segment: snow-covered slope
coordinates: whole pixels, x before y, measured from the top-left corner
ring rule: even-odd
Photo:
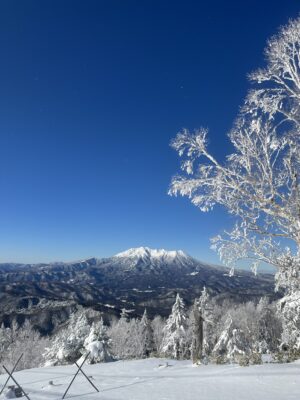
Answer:
[[[83,369],[88,376],[92,376],[92,382],[101,390],[98,394],[80,373],[77,377],[66,398],[90,399],[109,400],[229,400],[298,400],[300,392],[300,363],[284,364],[269,364],[246,367],[240,367],[236,365],[210,365],[193,368],[190,361],[180,361],[168,360],[169,367],[165,367],[167,360],[153,359],[146,360],[124,361],[103,364],[87,365]],[[16,373],[15,376],[32,400],[60,400],[77,368],[73,366],[62,366],[27,370]],[[0,375],[0,385],[5,381],[7,375]],[[53,380],[53,384],[48,383]]]
[[[188,255],[181,250],[168,251],[163,249],[151,249],[147,247],[140,247],[138,248],[132,248],[126,251],[116,254],[114,257],[121,261],[122,260],[128,261],[129,260],[136,263],[139,262],[143,262],[144,264],[159,265],[174,264],[183,266],[188,264],[191,265],[196,261],[192,257]]]
[[[147,247],[140,247],[138,248],[131,248],[123,252],[116,254],[115,257],[130,257],[148,259],[185,259],[189,258],[189,256],[181,250],[168,251],[164,249],[151,249]]]

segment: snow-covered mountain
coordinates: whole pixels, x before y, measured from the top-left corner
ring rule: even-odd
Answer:
[[[147,247],[140,247],[138,248],[132,248],[125,251],[117,254],[114,256],[121,262],[125,262],[125,263],[129,261],[136,264],[141,263],[151,265],[161,266],[170,264],[179,266],[185,266],[193,264],[195,260],[181,250],[168,251],[164,249],[151,249]]]
[[[147,247],[139,247],[137,248],[132,248],[120,253],[116,254],[115,257],[122,258],[137,258],[149,261],[154,260],[158,260],[162,261],[165,260],[172,261],[176,260],[180,261],[184,261],[192,257],[189,256],[181,250],[176,251],[168,251],[164,249],[151,249]]]
[[[170,310],[178,291],[188,304],[192,304],[195,298],[199,296],[203,286],[207,287],[210,293],[219,296],[246,300],[260,297],[265,295],[274,296],[274,279],[272,275],[262,274],[255,276],[250,272],[240,271],[234,276],[230,278],[228,269],[222,267],[210,265],[199,261],[181,251],[156,250],[144,247],[130,249],[108,258],[92,258],[80,261],[66,263],[32,264],[25,265],[15,264],[0,264],[0,322],[9,321],[15,318],[32,318],[37,326],[44,327],[46,331],[53,329],[56,323],[65,320],[69,313],[80,304],[98,309],[106,313],[119,315],[121,308],[129,309],[135,315],[141,315],[146,306],[150,315],[159,314],[166,316]]]

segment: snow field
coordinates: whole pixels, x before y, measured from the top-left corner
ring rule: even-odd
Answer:
[[[101,392],[96,393],[82,374],[78,375],[66,397],[75,399],[130,400],[178,400],[281,400],[300,400],[300,362],[288,364],[268,364],[246,367],[242,367],[235,365],[210,365],[193,367],[190,361],[179,361],[153,358],[144,360],[122,361],[90,365],[86,365],[82,368]],[[38,368],[17,372],[15,377],[29,395],[32,400],[56,400],[61,399],[63,394],[77,369],[76,366],[59,366]],[[0,375],[0,386],[4,383],[7,375]],[[1,395],[0,399],[6,399],[5,395]],[[48,384],[53,380],[53,385]],[[169,366],[165,367],[167,361]]]

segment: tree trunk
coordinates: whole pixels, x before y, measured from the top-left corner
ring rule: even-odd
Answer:
[[[192,360],[193,364],[197,364],[201,363],[203,346],[203,322],[202,311],[197,301],[195,301],[193,309],[194,319],[193,333],[192,350]]]

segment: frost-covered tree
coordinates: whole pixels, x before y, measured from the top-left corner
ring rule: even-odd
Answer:
[[[45,365],[60,365],[73,363],[81,357],[81,352],[84,342],[90,331],[90,326],[85,311],[78,311],[78,312],[71,314],[69,322],[67,326],[59,331],[54,338],[50,347],[46,349],[45,354],[44,352]]]
[[[184,303],[182,299],[179,294],[177,294],[175,302],[172,308],[172,312],[169,317],[166,323],[164,330],[164,335],[161,348],[161,353],[168,357],[171,357],[177,359],[182,359],[188,356],[189,350],[188,342],[187,337],[187,327],[188,329],[187,320],[187,316]]]
[[[191,354],[193,363],[196,364],[200,363],[204,355],[208,350],[208,340],[207,336],[208,332],[207,325],[210,321],[208,320],[209,316],[209,307],[208,309],[209,296],[205,286],[203,287],[200,298],[195,300],[193,308],[193,312],[192,323],[193,327],[192,332],[193,337],[192,339]]]
[[[154,345],[153,330],[151,325],[151,321],[148,318],[147,312],[145,308],[142,318],[140,322],[140,331],[142,347],[142,352],[144,357],[149,357],[150,355],[154,350]]]
[[[119,359],[123,359],[142,358],[144,355],[144,344],[142,334],[141,325],[141,321],[137,319],[133,318],[129,319],[127,313],[123,309],[119,320],[110,327],[109,331],[109,335],[112,340],[112,351],[115,357]]]
[[[249,93],[238,117],[229,135],[233,148],[233,153],[227,156],[225,162],[219,162],[208,149],[207,130],[202,128],[193,133],[183,129],[172,142],[172,147],[184,158],[181,167],[185,174],[173,178],[169,194],[188,196],[195,205],[205,212],[213,209],[217,204],[225,207],[231,215],[236,216],[236,222],[232,229],[212,239],[213,248],[217,250],[222,261],[233,269],[239,260],[245,259],[250,261],[255,272],[260,263],[265,262],[277,268],[276,280],[277,286],[286,290],[286,299],[280,303],[287,331],[292,323],[296,335],[291,335],[289,345],[299,348],[300,322],[291,323],[293,313],[287,310],[299,307],[300,283],[300,117],[300,17],[281,29],[278,34],[269,40],[266,50],[266,66],[249,75],[255,86]]]
[[[11,342],[11,329],[4,326],[4,324],[2,324],[0,328],[0,361],[1,359],[1,358],[10,344]]]
[[[86,352],[91,352],[86,362],[92,364],[102,362],[108,362],[113,361],[113,357],[111,353],[111,340],[108,335],[107,331],[107,327],[103,323],[102,317],[99,322],[94,322],[91,327],[89,334],[84,341],[82,353],[85,358]]]
[[[224,329],[221,334],[218,341],[215,346],[213,350],[213,354],[216,358],[223,357],[223,361],[227,361],[234,362],[238,361],[238,358],[250,352],[249,345],[247,342],[243,331],[239,328],[234,327],[234,323],[232,319],[231,315],[228,315],[224,327]]]
[[[119,359],[125,359],[129,357],[128,344],[130,334],[130,330],[128,314],[124,308],[121,312],[120,319],[112,324],[109,330],[109,335],[112,340],[112,350],[115,357]]]
[[[17,366],[17,370],[39,367],[43,362],[43,357],[42,355],[45,350],[46,346],[48,346],[50,341],[47,337],[42,337],[39,332],[34,329],[27,319],[21,327],[15,322],[13,322],[11,327],[6,328],[2,325],[0,329],[0,357],[1,365],[4,364],[10,369],[12,369],[14,365],[23,352],[23,356]],[[2,371],[1,367],[0,371]]]
[[[225,302],[220,306],[211,301],[212,309],[210,316],[212,323],[208,325],[210,332],[208,338],[208,348],[207,355],[220,362],[225,362],[232,361],[239,362],[241,355],[251,363],[260,363],[262,354],[275,353],[278,351],[282,329],[280,320],[276,311],[276,303],[270,303],[266,298],[262,298],[257,305],[251,301],[246,303],[240,304]],[[238,350],[234,351],[235,345]]]
[[[261,354],[271,352],[276,352],[278,349],[278,345],[280,342],[280,338],[282,334],[282,328],[281,319],[277,312],[277,308],[275,303],[270,303],[268,298],[262,297],[256,307],[256,319],[258,328],[257,333],[257,339],[256,346],[254,350]]]
[[[261,68],[249,75],[250,80],[258,85],[250,91],[244,105],[244,112],[256,115],[261,114],[288,126],[299,128],[300,124],[299,104],[300,98],[299,64],[300,42],[300,18],[290,20],[288,24],[280,29],[279,34],[275,35],[268,41],[265,53],[267,64],[264,68]]]
[[[279,301],[279,308],[283,317],[283,330],[281,348],[284,349],[287,347],[299,351],[300,347],[300,291],[290,294]]]
[[[165,320],[160,316],[155,316],[152,321],[151,324],[153,334],[154,350],[158,355],[161,348],[164,335]]]
[[[231,333],[233,320],[232,322],[231,314],[230,316],[229,314],[224,325],[224,328],[220,335],[220,336],[217,342],[214,347],[213,352],[214,355],[223,355],[227,353],[227,344],[229,340]]]
[[[237,328],[234,328],[231,333],[231,335],[228,341],[227,346],[227,358],[231,361],[235,361],[241,356],[245,355],[245,348],[247,348],[247,343],[245,339],[244,332]]]
[[[129,315],[126,309],[124,307],[121,311],[120,318],[120,323],[127,322],[129,321]]]

